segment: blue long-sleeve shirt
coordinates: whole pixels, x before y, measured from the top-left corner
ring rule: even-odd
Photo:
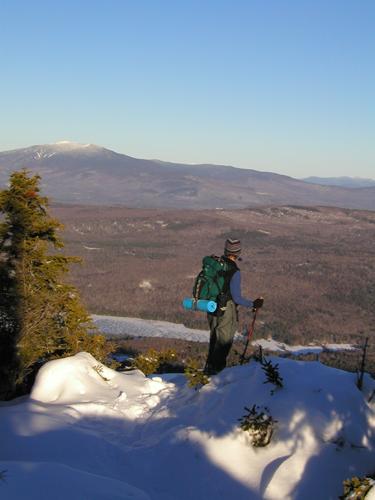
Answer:
[[[244,306],[245,307],[253,307],[253,301],[242,297],[241,290],[241,275],[239,270],[237,270],[233,275],[230,282],[230,291],[234,302],[238,305]]]

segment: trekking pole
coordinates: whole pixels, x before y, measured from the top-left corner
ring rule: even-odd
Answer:
[[[369,338],[367,337],[366,336],[365,343],[363,349],[363,353],[362,357],[361,366],[357,376],[357,386],[359,390],[362,390],[363,384],[363,380],[365,367],[366,355],[366,351],[368,346],[368,342]]]
[[[257,315],[257,309],[253,309],[254,313],[253,317],[252,322],[249,329],[248,330],[247,335],[247,339],[245,347],[243,352],[240,358],[240,364],[242,365],[244,363],[245,359],[246,352],[249,344],[250,339],[253,335],[255,323]]]

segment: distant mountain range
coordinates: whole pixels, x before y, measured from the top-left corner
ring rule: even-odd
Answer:
[[[351,188],[375,187],[375,179],[364,178],[354,177],[345,177],[347,176],[339,177],[326,177],[328,178],[320,177],[316,177],[312,176],[307,178],[302,179],[303,181],[315,184],[337,186]]]
[[[85,145],[65,141],[54,144],[34,146],[0,153],[0,186],[5,186],[11,172],[17,169],[27,168],[41,175],[43,192],[55,202],[106,205],[122,205],[141,208],[190,208],[194,209],[225,208],[238,208],[275,205],[301,205],[312,206],[320,205],[375,210],[375,186],[352,189],[345,187],[314,184],[283,175],[229,166],[204,164],[198,165],[180,164],[155,160],[138,159],[91,144]]]

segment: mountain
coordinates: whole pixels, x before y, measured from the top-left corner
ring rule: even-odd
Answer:
[[[348,177],[345,176],[341,177],[318,177],[312,176],[301,180],[306,182],[316,184],[333,186],[337,186],[349,188],[375,187],[375,180],[370,178]]]
[[[356,191],[346,188],[316,185],[279,174],[219,165],[192,165],[150,160],[138,159],[91,144],[86,145],[63,141],[55,144],[34,146],[0,153],[0,185],[5,185],[11,172],[16,169],[27,168],[41,175],[43,191],[56,202],[108,205],[125,205],[131,207],[154,207],[203,209],[208,208],[242,208],[252,206],[281,205],[329,205],[353,208],[375,210],[375,187],[365,188]]]

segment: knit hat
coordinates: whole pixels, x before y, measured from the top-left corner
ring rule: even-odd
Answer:
[[[225,243],[224,251],[224,255],[226,256],[231,255],[239,256],[241,252],[241,244],[239,240],[237,239],[227,239]]]

